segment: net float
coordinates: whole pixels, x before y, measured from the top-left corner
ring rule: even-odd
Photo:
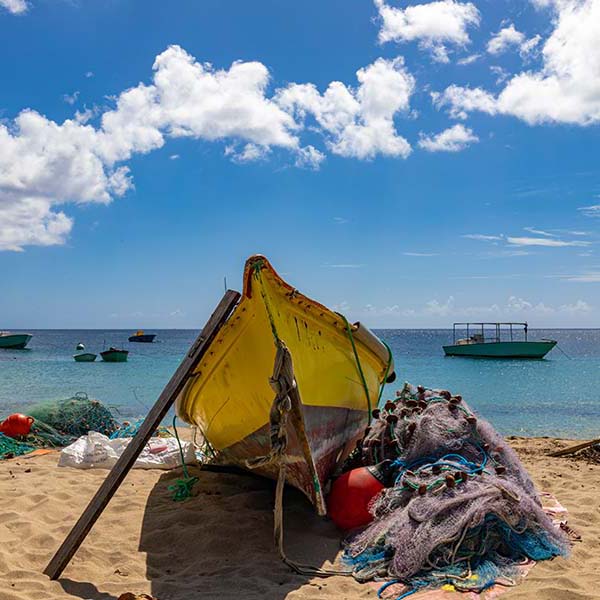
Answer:
[[[34,418],[19,413],[15,413],[6,418],[0,425],[0,432],[12,438],[29,435],[31,427],[34,422]]]

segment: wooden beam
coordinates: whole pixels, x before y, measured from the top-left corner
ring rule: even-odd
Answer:
[[[600,439],[595,439],[590,441],[582,443],[560,450],[547,454],[552,457],[559,457],[569,455],[594,445],[600,444]]]
[[[240,298],[240,294],[236,291],[228,290],[170,380],[149,412],[137,433],[128,445],[66,538],[45,569],[44,573],[53,580],[59,577],[134,464],[141,451],[163,419],[202,358],[216,335],[231,313]]]

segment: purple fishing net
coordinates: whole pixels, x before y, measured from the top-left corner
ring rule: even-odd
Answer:
[[[418,581],[420,586],[467,579],[464,589],[481,589],[491,581],[514,577],[517,572],[516,565],[525,559],[540,560],[567,553],[568,543],[564,534],[554,526],[543,510],[533,483],[514,452],[488,422],[475,416],[463,399],[443,390],[433,390],[405,385],[395,399],[373,413],[373,419],[348,466],[377,466],[388,487],[373,502],[371,510],[375,518],[371,525],[350,539],[345,552],[345,560],[353,566],[355,577],[360,580],[391,576],[407,583]]]

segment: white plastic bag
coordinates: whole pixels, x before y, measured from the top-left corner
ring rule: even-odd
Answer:
[[[61,451],[58,466],[80,468],[84,469],[93,468],[112,468],[132,438],[123,438],[111,439],[101,433],[90,431],[87,435],[83,436]],[[181,458],[176,438],[152,438],[145,446],[136,461],[133,468],[153,469],[171,469],[181,466]],[[185,463],[190,464],[196,461],[193,443],[182,441],[182,447]]]

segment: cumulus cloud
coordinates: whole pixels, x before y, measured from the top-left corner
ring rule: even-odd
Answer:
[[[443,93],[433,92],[431,94],[434,105],[439,108],[446,106],[451,117],[457,119],[466,119],[469,113],[475,111],[481,111],[493,115],[497,114],[498,110],[496,98],[491,93],[479,88],[471,88],[459,86],[453,84],[447,88]]]
[[[0,0],[0,7],[5,9],[12,14],[24,14],[28,10],[29,6],[26,0]]]
[[[541,36],[537,35],[529,39],[526,38],[525,34],[517,30],[512,22],[509,26],[504,27],[492,36],[488,43],[486,48],[488,53],[496,56],[501,54],[512,48],[517,48],[522,57],[526,57],[533,52],[541,40]]]
[[[472,130],[460,124],[458,124],[436,135],[428,136],[421,133],[418,145],[423,149],[429,152],[457,152],[465,149],[471,144],[479,141],[479,138],[474,134]]]
[[[525,35],[521,32],[515,29],[514,23],[508,26],[503,28],[491,37],[487,45],[487,52],[491,54],[496,55],[503,53],[512,46],[520,46],[525,40]]]
[[[430,51],[434,60],[440,62],[449,62],[448,45],[461,46],[466,46],[470,41],[467,29],[472,26],[478,26],[480,22],[480,14],[475,5],[469,2],[465,3],[452,0],[440,0],[424,4],[410,5],[403,9],[390,6],[382,0],[374,0],[381,19],[381,28],[379,32],[379,41],[383,43],[393,41],[399,43],[417,41],[420,47]]]
[[[153,80],[124,91],[114,98],[114,108],[101,113],[96,109],[76,112],[74,117],[58,123],[33,110],[25,109],[12,121],[0,122],[0,250],[20,250],[27,245],[50,245],[64,243],[74,222],[62,209],[66,203],[108,203],[126,193],[133,185],[127,162],[134,154],[145,154],[163,146],[168,138],[188,138],[227,142],[225,153],[237,162],[244,163],[263,159],[276,148],[288,151],[297,167],[317,168],[326,156],[312,145],[302,146],[299,137],[304,128],[302,118],[310,112],[314,115],[331,151],[344,156],[370,158],[376,155],[406,156],[412,151],[407,141],[396,133],[393,119],[397,113],[408,110],[415,79],[404,68],[403,60],[380,60],[357,72],[358,87],[350,88],[339,82],[333,82],[322,96],[312,84],[293,84],[267,96],[270,77],[268,69],[260,62],[235,62],[227,69],[218,70],[208,63],[201,63],[178,46],[171,46],[155,58]]]
[[[555,27],[542,49],[543,64],[540,70],[523,72],[512,77],[497,96],[478,88],[465,88],[453,85],[440,94],[433,95],[434,103],[438,106],[448,106],[451,116],[464,119],[467,113],[475,110],[493,114],[505,114],[515,116],[530,124],[536,124],[552,122],[588,125],[600,122],[600,44],[600,0],[535,0],[538,5],[549,7],[555,12]]]
[[[358,87],[352,88],[339,81],[330,83],[326,90],[321,94],[314,84],[291,84],[277,93],[276,101],[279,106],[303,121],[307,115],[312,115],[326,138],[326,142],[330,151],[341,156],[370,159],[378,155],[405,157],[411,153],[411,147],[405,138],[397,134],[393,118],[398,114],[409,110],[411,97],[415,86],[414,77],[406,70],[402,56],[392,60],[378,59],[372,64],[357,71]]]
[[[114,109],[104,113],[97,128],[74,118],[59,124],[32,110],[24,110],[10,123],[0,125],[0,249],[18,250],[29,244],[48,245],[64,243],[74,221],[55,207],[68,203],[108,203],[114,198],[124,195],[132,185],[128,167],[121,163],[136,153],[145,153],[162,146],[166,137],[190,137],[214,140],[231,137],[262,148],[274,146],[300,151],[299,141],[294,132],[297,128],[293,118],[264,95],[270,74],[261,63],[234,63],[229,70],[214,70],[210,65],[198,63],[180,47],[173,46],[158,56],[154,64],[154,79],[151,85],[141,84],[119,95]]]

